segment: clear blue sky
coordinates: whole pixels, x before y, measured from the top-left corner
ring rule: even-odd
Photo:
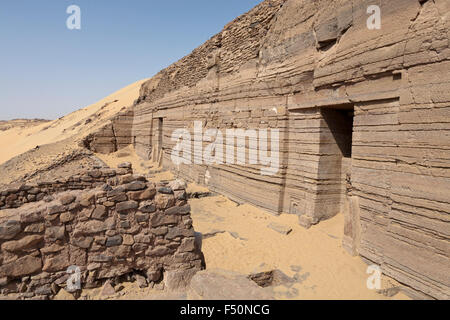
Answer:
[[[257,5],[262,0],[71,0],[1,0],[0,8],[0,120],[19,118],[41,118],[54,119],[95,102],[121,88],[138,80],[150,77],[187,54],[217,33],[229,22]],[[81,7],[81,30],[68,30],[65,22],[69,16],[66,12],[67,7],[73,4]]]

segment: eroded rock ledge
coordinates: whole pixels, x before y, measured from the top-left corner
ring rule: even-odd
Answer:
[[[184,184],[179,181],[157,185],[131,173],[131,165],[115,170],[97,170],[57,183],[52,188],[47,184],[35,186],[37,193],[27,186],[6,192],[10,194],[20,194],[14,203],[19,208],[2,210],[0,216],[0,289],[2,294],[19,293],[21,298],[45,299],[51,298],[64,288],[68,291],[74,291],[66,282],[71,276],[67,268],[74,270],[78,267],[82,288],[100,287],[107,279],[116,279],[130,273],[145,275],[149,284],[163,282],[168,289],[180,289],[187,285],[194,274],[204,266],[202,255],[193,228]],[[47,193],[41,200],[21,205],[28,195]],[[89,181],[91,188],[84,190],[69,190],[76,187],[86,186]]]

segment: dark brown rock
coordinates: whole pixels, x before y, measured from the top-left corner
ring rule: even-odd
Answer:
[[[147,222],[149,219],[149,214],[147,213],[138,213],[134,216],[136,217],[136,221],[140,223],[141,222]]]
[[[109,237],[107,238],[106,243],[106,247],[112,247],[121,245],[123,240],[121,235],[115,235],[117,236]]]
[[[151,229],[151,232],[156,235],[159,236],[163,236],[168,233],[168,228],[166,227],[157,227],[159,228],[155,228]]]
[[[132,164],[129,162],[125,162],[120,164],[119,163],[118,168],[125,169],[130,169],[132,168]]]
[[[178,222],[178,217],[174,215],[166,215],[163,213],[159,211],[160,212],[157,212],[151,216],[150,223],[153,228],[166,225],[177,224]]]
[[[54,226],[56,227],[50,227],[46,228],[45,234],[45,238],[48,239],[59,240],[63,240],[65,237],[65,227],[63,226],[57,227],[59,226]]]
[[[92,218],[97,219],[103,219],[107,214],[107,210],[105,206],[101,205],[97,205],[93,211],[92,214]]]
[[[94,239],[95,238],[91,237],[87,236],[89,237],[74,237],[71,239],[71,243],[76,246],[81,248],[86,249],[90,248],[91,245]]]
[[[165,214],[170,215],[174,214],[175,215],[185,215],[189,214],[191,210],[191,206],[189,204],[179,207],[175,206],[165,210]]]
[[[124,188],[128,191],[135,191],[142,190],[146,188],[146,183],[145,183],[141,181],[134,181],[126,185],[124,185]]]
[[[192,229],[184,229],[176,227],[172,227],[174,228],[169,228],[169,230],[166,236],[165,235],[166,239],[170,239],[170,240],[174,239],[178,237],[194,237],[195,235],[194,230]]]
[[[142,201],[139,207],[139,211],[146,213],[152,213],[156,211],[156,207],[154,203],[151,201]]]
[[[61,213],[66,211],[67,210],[65,206],[63,205],[53,205],[48,207],[48,213],[49,215],[53,215]]]
[[[156,194],[156,190],[153,186],[153,188],[148,188],[143,191],[140,195],[140,200],[148,200],[153,199]]]
[[[76,198],[74,195],[68,194],[66,194],[62,196],[61,195],[60,199],[59,199],[63,206],[64,205],[68,205],[74,202]]]
[[[130,201],[121,202],[116,205],[116,211],[120,213],[121,212],[126,212],[130,210],[138,209],[138,203],[135,201],[130,200]]]
[[[164,246],[157,246],[157,247],[147,250],[146,255],[149,256],[157,256],[157,257],[166,255],[170,253],[171,251],[170,249]]]
[[[37,247],[43,241],[44,237],[41,235],[31,235],[23,238],[19,240],[6,242],[1,245],[1,249],[6,251],[13,252],[25,250],[35,247]]]
[[[4,276],[13,277],[20,277],[30,275],[35,273],[41,270],[42,266],[42,262],[40,258],[31,256],[25,256],[11,263],[0,266],[0,277]]]

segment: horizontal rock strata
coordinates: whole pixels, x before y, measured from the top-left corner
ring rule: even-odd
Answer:
[[[449,133],[450,129],[450,45],[450,3],[446,0],[423,1],[401,0],[380,3],[381,29],[369,29],[367,23],[371,16],[368,9],[370,1],[332,0],[267,0],[226,26],[222,31],[184,58],[161,72],[142,86],[140,97],[135,105],[131,139],[139,155],[146,158],[162,159],[163,165],[185,178],[202,184],[239,202],[248,202],[278,214],[284,212],[298,215],[300,224],[307,227],[340,212],[346,214],[344,246],[352,253],[361,255],[366,261],[380,265],[384,273],[413,289],[417,297],[446,299],[450,297],[448,270],[450,255],[449,211],[450,165]],[[261,175],[261,164],[245,164],[208,164],[199,159],[192,146],[186,156],[192,164],[174,165],[170,155],[176,143],[172,135],[177,128],[190,129],[192,141],[194,121],[202,121],[203,132],[209,129],[279,129],[279,169],[274,175]],[[254,147],[249,140],[246,144],[247,156]]]

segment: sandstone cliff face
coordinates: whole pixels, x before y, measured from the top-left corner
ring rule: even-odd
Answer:
[[[340,212],[346,213],[345,246],[349,251],[382,266],[383,272],[414,289],[419,296],[446,299],[450,297],[448,272],[450,264],[449,220],[450,160],[450,71],[450,3],[445,0],[424,1],[406,0],[381,2],[381,30],[369,30],[367,26],[369,1],[343,0],[336,1],[268,0],[227,26],[224,30],[202,46],[143,85],[140,98],[135,106],[132,134],[137,152],[144,157],[150,157],[152,149],[162,154],[164,165],[182,176],[203,184],[238,201],[246,201],[277,213],[283,212],[297,214],[302,225],[309,226]],[[176,142],[171,139],[173,130],[181,128],[192,129],[194,121],[203,121],[204,129],[280,129],[280,166],[277,174],[262,177],[259,165],[209,165],[199,162],[189,165],[173,165],[170,155]]]

